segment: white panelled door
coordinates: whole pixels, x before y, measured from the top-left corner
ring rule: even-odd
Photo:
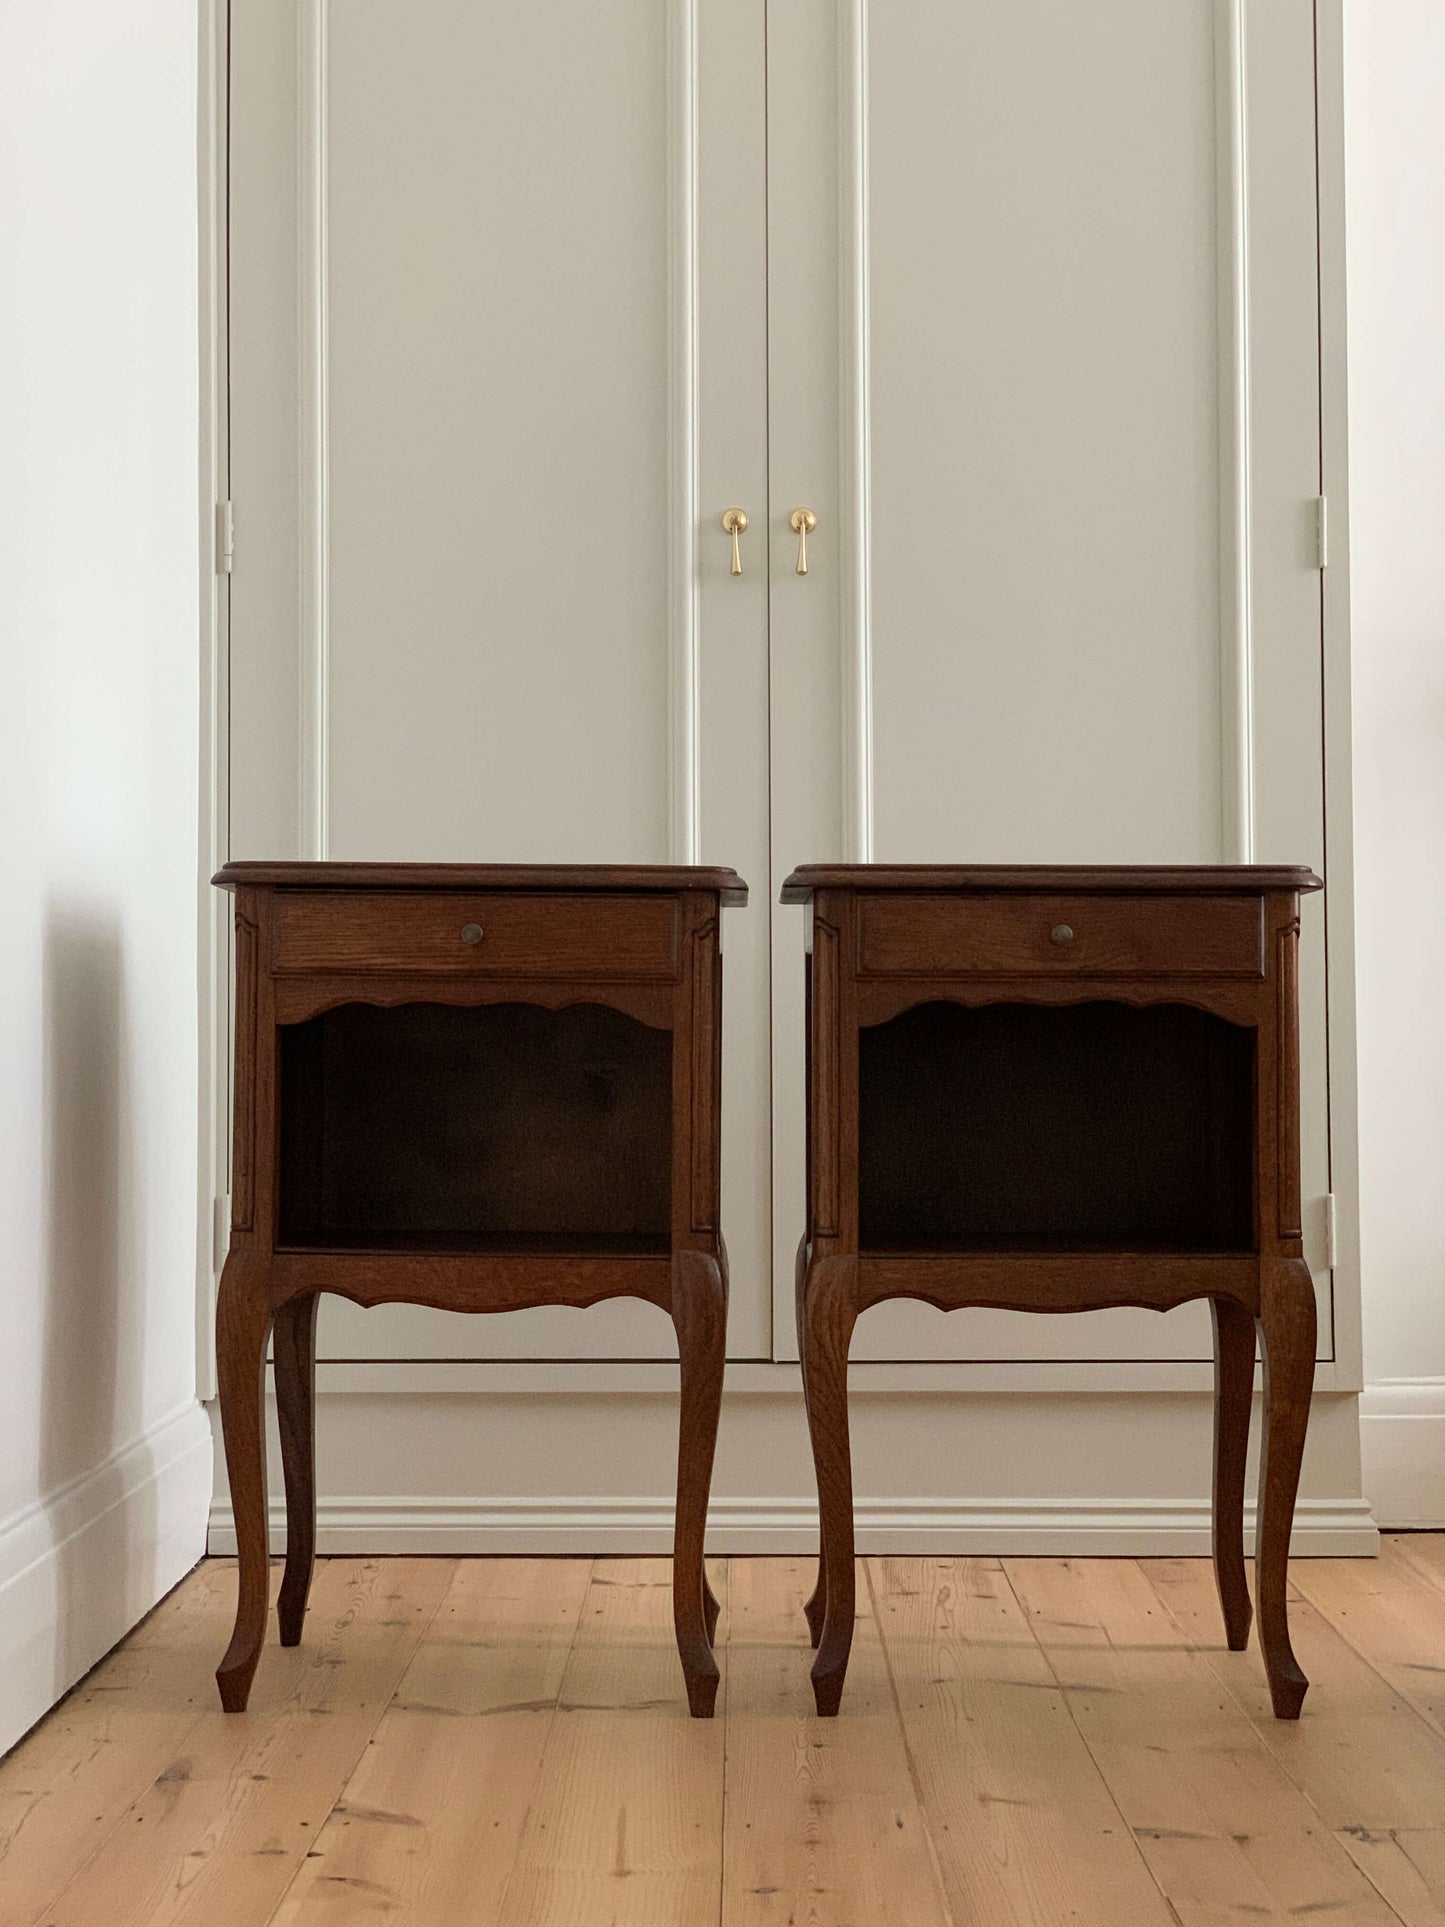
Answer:
[[[776,548],[772,632],[774,873],[804,861],[1116,863],[1310,862],[1323,871],[1322,600],[1315,536],[1320,467],[1313,0],[799,0],[769,15],[771,463],[775,528],[797,502],[818,513],[806,577]],[[1206,1308],[1054,1319],[888,1303],[859,1321],[855,1358],[1204,1358],[1212,1355]],[[777,1275],[801,1217],[802,918],[780,912],[775,938]],[[1304,1193],[1319,1233],[1327,1181],[1323,911],[1311,898],[1303,930]],[[777,1344],[792,1349],[791,1312],[778,1296]],[[1329,1340],[1329,1274],[1319,1266],[1323,1334]]]
[[[1324,862],[1315,46],[1312,0],[558,0],[249,0],[231,11],[232,854],[384,858],[723,862],[747,876],[754,901],[727,920],[724,1215],[732,1263],[734,1356],[793,1356],[791,1266],[802,1217],[802,913],[772,907],[779,879],[798,861]],[[1178,1358],[1210,1355],[1203,1309],[1039,1320],[890,1303],[859,1321],[859,1358]],[[640,1304],[468,1320],[397,1306],[366,1314],[328,1301],[323,1349],[333,1356],[666,1357],[671,1330]],[[1329,1343],[1324,908],[1306,900],[1302,970],[1305,1225]],[[736,505],[750,517],[735,577],[720,517]],[[816,514],[804,576],[789,515]]]
[[[453,0],[248,0],[232,8],[229,232],[232,492],[231,849],[234,855],[545,862],[727,861],[755,885],[752,905],[726,917],[724,1192],[733,1271],[732,1346],[745,1357],[769,1349],[769,1164],[764,162],[762,0],[703,10],[680,0],[552,0],[546,7]],[[672,1357],[670,1323],[637,1301],[479,1319],[403,1306],[364,1312],[328,1298],[320,1337],[323,1356]],[[732,578],[719,512],[734,503],[752,511],[742,577]]]

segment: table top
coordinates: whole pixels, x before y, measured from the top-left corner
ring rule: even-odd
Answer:
[[[733,869],[696,866],[532,865],[500,864],[326,862],[312,861],[228,862],[211,880],[219,888],[233,890],[245,885],[304,890],[467,891],[499,890],[542,893],[672,894],[689,890],[715,891],[724,905],[746,904],[749,888]]]
[[[1306,866],[984,866],[837,864],[798,866],[784,882],[779,898],[782,903],[807,903],[815,891],[824,889],[956,893],[1098,893],[1128,895],[1167,894],[1261,894],[1278,891],[1305,893],[1323,888],[1323,881]]]

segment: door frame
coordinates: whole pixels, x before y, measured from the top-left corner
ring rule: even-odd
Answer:
[[[198,480],[201,538],[199,649],[200,678],[197,913],[198,981],[197,1377],[199,1397],[215,1396],[213,1325],[215,1293],[228,1222],[231,934],[224,903],[208,879],[229,854],[229,579],[222,566],[218,507],[229,495],[226,243],[228,0],[201,0],[198,12],[198,146],[200,442]],[[1330,883],[1325,902],[1331,1191],[1336,1211],[1333,1342],[1329,1359],[1316,1367],[1317,1390],[1351,1392],[1363,1386],[1360,1307],[1350,675],[1349,529],[1344,201],[1343,0],[1314,0],[1319,202],[1322,490],[1329,503],[1330,555],[1322,576],[1325,839]],[[861,1364],[852,1370],[856,1389],[881,1392],[974,1391],[1202,1391],[1213,1382],[1208,1362],[940,1362]],[[674,1368],[656,1363],[355,1362],[322,1366],[320,1385],[336,1391],[590,1390],[611,1393],[653,1393],[674,1381]],[[791,1389],[798,1379],[797,1363],[779,1360],[729,1366],[729,1382],[740,1390]]]

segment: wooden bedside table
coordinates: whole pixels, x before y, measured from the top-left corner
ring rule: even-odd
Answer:
[[[401,1301],[477,1313],[636,1295],[671,1314],[680,1345],[681,1405],[673,1612],[691,1712],[711,1716],[719,1672],[710,1647],[718,1609],[703,1572],[703,1538],[723,1376],[728,1271],[719,1221],[721,984],[719,907],[746,902],[746,885],[727,869],[296,863],[229,863],[213,881],[236,894],[236,990],[232,1229],[216,1313],[219,1395],[241,1570],[236,1625],[216,1678],[227,1711],[245,1708],[269,1611],[263,1390],[266,1343],[271,1331],[289,1525],[279,1616],[283,1644],[299,1642],[315,1549],[314,1371],[317,1294],[329,1290],[365,1306]]]
[[[812,1674],[818,1712],[837,1713],[854,1622],[854,1534],[846,1385],[848,1345],[859,1312],[892,1297],[1043,1312],[1211,1301],[1215,1339],[1214,1564],[1230,1648],[1245,1646],[1252,1617],[1243,1557],[1244,1476],[1258,1323],[1265,1367],[1265,1417],[1256,1575],[1261,1637],[1275,1715],[1296,1718],[1308,1684],[1290,1649],[1285,1569],[1313,1380],[1317,1310],[1301,1234],[1297,1009],[1298,894],[1323,887],[1307,869],[803,866],[783,884],[783,903],[813,903],[808,1022],[808,1222],[797,1263],[799,1342],[820,1499],[822,1542],[818,1584],[805,1610],[817,1655]]]

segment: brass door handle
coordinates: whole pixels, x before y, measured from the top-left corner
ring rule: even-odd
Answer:
[[[789,527],[798,535],[799,541],[795,573],[800,576],[808,574],[806,539],[817,527],[817,515],[809,508],[799,507],[794,509],[789,518]]]
[[[731,553],[730,572],[734,577],[743,574],[739,538],[748,529],[749,519],[745,511],[738,507],[731,507],[724,512],[721,519],[721,527],[731,538]]]

